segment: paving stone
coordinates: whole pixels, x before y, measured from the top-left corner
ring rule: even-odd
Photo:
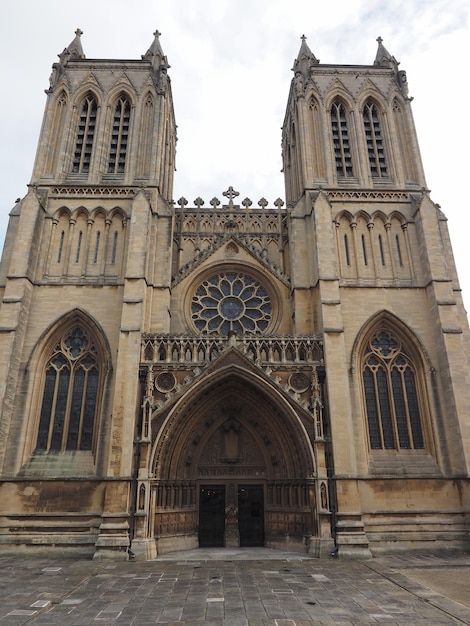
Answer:
[[[382,557],[368,561],[321,561],[302,557],[294,562],[279,557],[262,560],[232,558],[235,551],[230,551],[230,560],[213,562],[208,558],[197,562],[179,559],[159,561],[109,564],[83,560],[0,557],[2,600],[0,604],[0,622],[12,626],[107,626],[163,624],[169,626],[288,626],[386,624],[397,626],[447,626],[470,622],[470,602],[466,586],[461,584],[470,574],[470,563],[466,555],[420,559],[415,556]],[[464,597],[451,597],[460,590]]]

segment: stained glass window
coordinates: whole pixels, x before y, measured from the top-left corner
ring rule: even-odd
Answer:
[[[269,296],[263,285],[257,280],[241,272],[227,271],[214,275],[203,281],[196,291],[192,299],[191,312],[193,321],[197,329],[202,332],[226,335],[230,332],[234,332],[242,334],[248,332],[263,332],[267,330],[272,318],[272,308]]]
[[[46,370],[36,449],[42,451],[87,450],[92,450],[99,388],[100,372],[97,350],[87,332],[79,326],[75,326],[64,335],[57,344],[47,364]]]
[[[365,350],[363,370],[363,384],[370,444],[371,449],[424,449],[424,441],[416,379],[416,369],[402,342],[389,330],[380,330],[372,336]]]

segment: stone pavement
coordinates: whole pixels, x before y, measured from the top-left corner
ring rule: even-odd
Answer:
[[[259,548],[234,550],[195,550],[166,556],[155,561],[101,562],[75,558],[25,556],[21,551],[16,555],[0,556],[0,626],[40,625],[51,626],[145,626],[153,624],[172,626],[282,626],[384,624],[396,626],[470,624],[470,556],[465,554],[440,556],[385,556],[366,561],[312,559],[302,555]]]

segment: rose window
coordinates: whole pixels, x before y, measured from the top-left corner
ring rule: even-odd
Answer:
[[[202,332],[226,335],[231,331],[238,333],[253,332],[262,332],[266,330],[272,318],[272,309],[270,299],[265,289],[260,282],[249,276],[240,272],[232,272],[228,271],[217,274],[203,281],[192,298],[191,312],[193,321],[197,329]]]

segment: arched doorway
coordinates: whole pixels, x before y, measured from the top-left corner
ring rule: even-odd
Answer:
[[[159,553],[208,545],[232,547],[258,545],[290,549],[305,550],[310,537],[318,534],[315,459],[312,433],[308,432],[308,416],[302,416],[274,383],[256,369],[254,365],[235,358],[215,366],[185,391],[166,414],[155,419],[151,429],[158,433],[153,444],[149,467],[151,497],[149,498],[150,536],[155,538]]]
[[[214,418],[214,423],[207,435],[201,442],[200,454],[196,454],[196,479],[198,487],[198,538],[200,547],[234,547],[263,546],[265,534],[264,521],[264,510],[268,477],[272,474],[264,445],[269,445],[266,432],[262,441],[256,428],[258,420],[256,407],[247,405],[240,395],[237,399],[234,393],[237,387],[233,380],[229,386],[226,382],[221,385],[221,391],[225,392],[223,401],[217,401],[209,409]]]

